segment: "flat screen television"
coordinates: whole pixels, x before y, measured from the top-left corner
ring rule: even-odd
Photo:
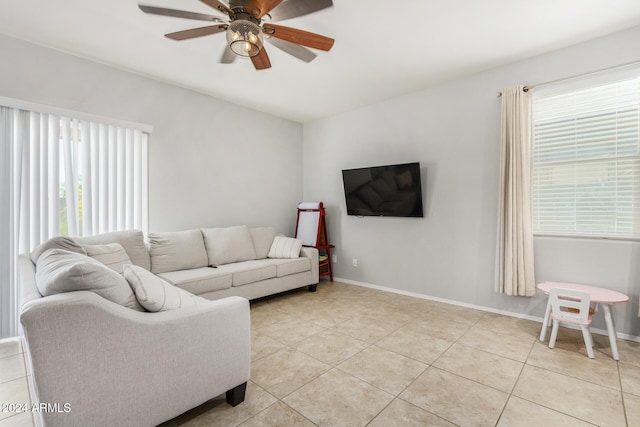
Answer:
[[[343,181],[348,215],[362,216],[423,217],[423,208],[420,169],[419,162],[342,170]]]

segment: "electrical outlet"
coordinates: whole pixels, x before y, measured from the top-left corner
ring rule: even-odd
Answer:
[[[355,258],[353,258],[352,261],[352,265],[353,267],[357,267],[358,263],[358,260]]]
[[[335,264],[337,264],[337,255],[333,254],[335,255],[332,255],[332,262]]]

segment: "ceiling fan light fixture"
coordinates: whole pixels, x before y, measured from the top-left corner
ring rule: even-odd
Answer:
[[[238,19],[230,23],[226,31],[226,36],[229,47],[233,52],[239,56],[246,57],[253,57],[259,54],[260,51],[263,47],[263,38],[261,28],[255,23],[250,20]]]

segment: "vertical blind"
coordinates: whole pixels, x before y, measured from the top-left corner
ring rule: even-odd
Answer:
[[[117,230],[134,229],[147,230],[147,154],[148,134],[140,129],[67,116],[0,106],[0,202],[2,206],[0,219],[0,337],[11,336],[17,332],[18,285],[17,254],[31,251],[42,242],[55,235],[85,236]]]
[[[118,230],[146,228],[146,212],[142,209],[146,204],[146,184],[143,180],[146,174],[147,135],[140,131],[101,123],[48,114],[31,112],[29,116],[29,142],[22,147],[25,168],[22,172],[22,203],[26,205],[22,212],[21,252],[31,250],[41,242],[55,235],[84,236]]]
[[[584,85],[558,84],[548,90],[535,91],[533,109],[534,149],[533,180],[533,208],[534,234],[547,234],[631,238],[640,238],[640,158],[639,154],[640,116],[640,72],[634,72],[635,76],[614,78],[607,82],[588,83]]]

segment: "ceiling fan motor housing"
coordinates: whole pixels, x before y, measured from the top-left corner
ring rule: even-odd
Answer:
[[[262,31],[260,27],[260,20],[249,14],[249,13],[237,11],[234,16],[227,29],[226,36],[228,44],[231,50],[239,56],[248,57],[253,57],[257,55],[263,47],[263,40]]]

